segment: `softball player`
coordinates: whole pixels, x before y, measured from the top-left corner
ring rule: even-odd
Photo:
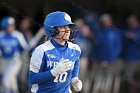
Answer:
[[[31,91],[34,93],[71,93],[70,86],[71,83],[73,87],[76,91],[80,91],[82,88],[82,83],[80,79],[78,77],[80,60],[79,59],[81,52],[81,51],[78,45],[74,44],[73,43],[68,41],[69,40],[73,39],[72,37],[74,33],[74,31],[70,28],[75,25],[72,22],[70,17],[67,13],[57,11],[59,12],[53,12],[47,15],[44,22],[45,34],[52,38],[51,39],[40,45],[33,51],[30,62],[29,77],[31,87]]]
[[[1,24],[3,31],[0,32],[0,49],[2,57],[2,61],[1,68],[3,75],[3,81],[2,79],[4,89],[3,92],[6,93],[18,93],[18,90],[17,79],[16,79],[21,67],[21,60],[20,56],[22,51],[26,48],[27,45],[25,40],[22,34],[19,32],[15,30],[15,22],[14,18],[10,17],[6,17],[2,19],[2,23]]]

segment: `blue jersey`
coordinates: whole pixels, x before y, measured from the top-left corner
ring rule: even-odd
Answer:
[[[86,57],[88,53],[89,48],[87,47],[89,46],[88,43],[89,43],[87,37],[83,36],[81,32],[79,32],[75,39],[75,42],[80,46],[81,50],[81,57]]]
[[[6,59],[7,58],[12,58],[17,55],[18,55],[26,48],[27,44],[23,36],[20,32],[14,31],[11,33],[6,32],[2,31],[1,33],[0,31],[0,49],[2,57]]]
[[[136,27],[138,28],[128,28],[123,32],[125,33],[129,32],[133,32],[135,34],[135,38],[134,36],[135,40],[134,38],[133,40],[126,37],[124,38],[123,39],[124,43],[123,41],[124,48],[123,51],[123,55],[126,60],[130,62],[134,62],[140,60],[140,27]]]
[[[114,60],[116,60],[119,56],[121,51],[122,43],[121,45],[122,41],[121,36],[119,32],[116,28],[112,27],[108,27],[110,28],[106,28],[98,32],[97,32],[95,40],[95,43],[93,49],[93,59],[100,61],[103,61],[114,62]]]
[[[81,51],[78,45],[74,44],[70,42],[68,42],[63,46],[59,44],[53,39],[52,39],[40,45],[33,51],[32,56],[30,62],[29,80],[30,82],[31,87],[31,91],[34,93],[70,93],[70,87],[71,79],[74,77],[78,77],[79,70],[79,66],[80,62],[79,59],[81,52]],[[62,58],[64,59],[68,59],[73,62],[73,64],[72,68],[68,71],[61,74],[56,77],[55,77],[52,75],[50,70],[54,68]]]

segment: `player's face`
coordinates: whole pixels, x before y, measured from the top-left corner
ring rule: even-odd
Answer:
[[[7,32],[13,32],[15,29],[15,25],[13,24],[12,24],[7,27]]]
[[[59,30],[59,34],[55,37],[57,38],[61,38],[67,40],[69,39],[70,35],[70,26],[60,26],[56,28]]]
[[[109,27],[112,26],[112,21],[109,17],[108,19],[102,21],[102,25],[105,27]]]
[[[134,28],[138,27],[139,23],[138,23],[137,19],[134,18],[129,20],[129,25],[133,28]]]

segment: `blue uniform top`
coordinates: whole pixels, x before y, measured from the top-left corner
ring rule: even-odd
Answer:
[[[33,51],[32,56],[30,62],[30,66],[29,79],[32,93],[70,93],[70,87],[71,79],[74,77],[78,77],[79,70],[79,66],[80,62],[79,59],[81,52],[81,51],[78,45],[74,44],[70,42],[68,42],[63,46],[59,44],[53,39],[52,39],[40,45]],[[50,70],[53,69],[62,58],[64,59],[68,59],[73,62],[73,64],[72,68],[68,71],[56,77],[55,77],[52,75]]]
[[[135,34],[135,38],[133,40],[131,39],[126,38],[126,37],[122,40],[124,40],[124,50],[123,48],[124,52],[123,50],[124,57],[127,61],[131,61],[131,62],[140,60],[140,27],[136,27],[138,28],[127,28],[124,32],[124,33],[129,32],[134,32]]]
[[[95,39],[95,43],[93,49],[93,59],[100,61],[105,61],[112,62],[118,58],[121,51],[121,46],[122,48],[121,44],[121,40],[122,42],[120,33],[116,28],[112,27],[108,27],[110,28],[106,28],[97,32]]]
[[[80,46],[81,50],[81,57],[86,57],[89,51],[89,44],[88,46],[89,41],[88,41],[87,37],[86,37],[82,35],[82,32],[79,32],[76,37],[75,40],[76,43]]]
[[[0,50],[2,57],[6,59],[9,58],[13,58],[15,56],[19,55],[27,46],[27,44],[23,36],[20,32],[14,31],[11,33],[6,32],[2,31],[1,33],[0,31]]]

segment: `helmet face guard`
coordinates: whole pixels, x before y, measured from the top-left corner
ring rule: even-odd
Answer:
[[[63,36],[59,38],[56,39],[64,39],[65,34],[68,32],[70,32],[70,35],[68,41],[72,41],[75,40],[76,37],[78,33],[78,30],[76,30],[76,26],[70,26],[71,29],[69,30],[62,31],[60,32],[64,32]],[[54,37],[59,34],[60,31],[55,27],[55,29],[59,32],[56,34],[55,35]]]
[[[72,28],[69,39],[70,41],[74,41],[78,33],[78,29],[77,31],[76,26]]]

